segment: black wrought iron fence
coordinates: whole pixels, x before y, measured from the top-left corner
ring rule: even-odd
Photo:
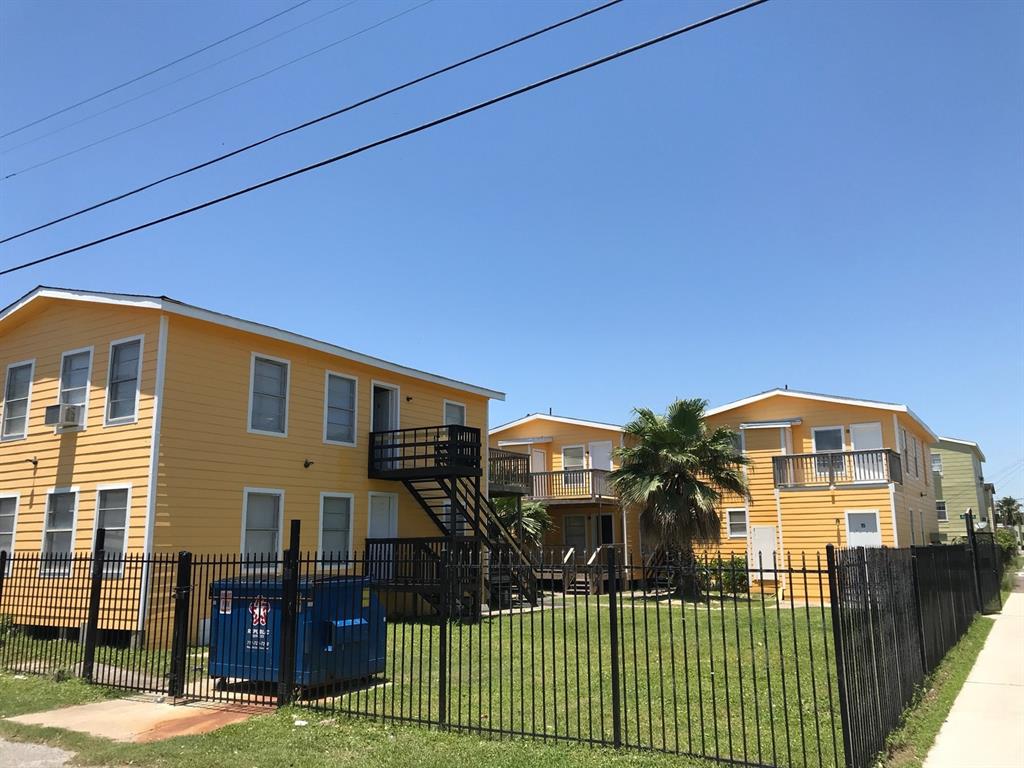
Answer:
[[[0,667],[16,671],[78,674],[98,684],[166,693],[178,700],[199,699],[274,705],[291,702],[319,710],[483,734],[652,750],[744,765],[863,768],[870,764],[925,676],[964,632],[978,608],[973,554],[965,547],[827,551],[825,563],[817,556],[768,564],[709,557],[684,565],[671,558],[646,563],[625,561],[625,553],[611,546],[573,559],[570,579],[562,552],[554,552],[536,568],[541,577],[535,604],[519,593],[515,573],[522,563],[444,539],[408,546],[399,540],[376,541],[359,555],[298,552],[298,528],[292,528],[292,545],[280,556],[172,554],[138,555],[82,554],[56,561],[34,554],[0,555]]]

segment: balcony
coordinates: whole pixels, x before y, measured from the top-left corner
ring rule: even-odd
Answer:
[[[530,459],[528,455],[491,447],[489,451],[489,481],[488,485],[491,495],[499,496],[504,495],[525,495],[529,493],[531,486]]]
[[[863,484],[895,482],[903,484],[902,468],[899,455],[894,451],[888,449],[830,452],[773,456],[774,486],[782,489],[849,486]]]
[[[481,437],[479,429],[456,425],[445,425],[385,431],[370,432],[369,440],[368,477],[377,479],[410,480],[426,478],[457,477],[473,477],[481,475]]]
[[[607,479],[610,471],[598,469],[571,469],[554,472],[531,473],[532,489],[530,496],[537,501],[567,501],[616,500],[616,496]]]

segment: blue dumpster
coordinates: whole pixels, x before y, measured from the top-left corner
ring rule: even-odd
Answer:
[[[367,578],[338,576],[299,580],[296,625],[295,684],[310,688],[369,677],[385,670],[386,621],[383,609]],[[277,578],[251,579],[220,579],[210,585],[211,610],[208,675],[215,678],[277,683],[279,676],[282,594],[282,580]]]

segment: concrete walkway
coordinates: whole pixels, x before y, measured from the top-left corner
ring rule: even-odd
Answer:
[[[1019,587],[1008,598],[991,631],[932,748],[925,759],[924,768],[1020,768],[1024,763],[1024,594]]]
[[[73,755],[63,750],[41,745],[11,742],[0,739],[0,766],[16,766],[20,768],[62,768]]]

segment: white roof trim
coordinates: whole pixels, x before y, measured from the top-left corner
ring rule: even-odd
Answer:
[[[514,421],[500,425],[491,429],[489,433],[492,435],[507,429],[536,420],[543,420],[580,426],[597,428],[621,433],[623,430],[621,426],[598,422],[571,418],[547,414],[533,413]]]
[[[706,410],[705,414],[709,416],[716,415],[745,405],[754,403],[775,396],[785,396],[800,399],[819,401],[906,413],[924,428],[929,437],[937,441],[938,437],[921,418],[916,415],[907,405],[851,398],[792,390],[780,389],[774,389]]]
[[[986,461],[985,457],[980,447],[976,442],[943,436],[938,436],[938,442],[945,442],[964,445],[973,448],[979,456],[981,461]]]
[[[551,443],[554,439],[549,436],[545,437],[530,437],[515,439],[498,440],[498,447],[523,445],[542,444]]]
[[[165,297],[159,297],[70,290],[41,286],[0,311],[0,323],[38,298],[50,298],[153,309],[187,317],[297,345],[399,374],[498,400],[505,400],[504,393],[393,363],[312,338],[259,323],[208,310]]]

